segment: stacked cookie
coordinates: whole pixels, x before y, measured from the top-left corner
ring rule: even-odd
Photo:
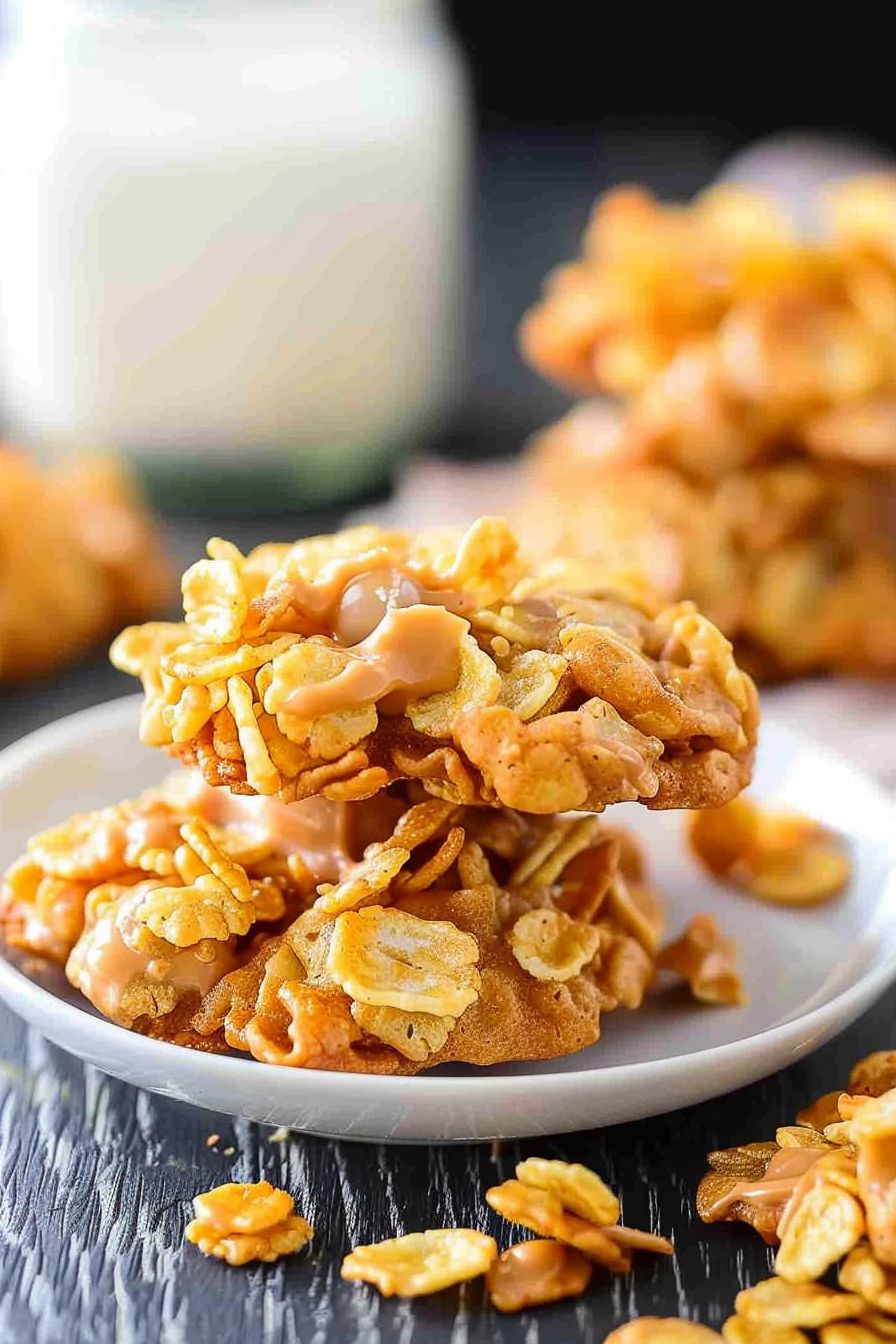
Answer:
[[[703,808],[730,802],[750,780],[758,718],[755,688],[733,660],[730,643],[690,602],[663,606],[643,585],[584,562],[529,563],[504,520],[485,518],[468,528],[411,535],[368,527],[243,554],[218,538],[183,578],[185,622],[131,627],[114,642],[112,661],[143,681],[140,738],[180,759],[186,769],[159,789],[39,835],[5,877],[0,912],[9,941],[64,962],[69,979],[99,1010],[123,1025],[196,1048],[246,1051],[264,1063],[405,1074],[451,1060],[481,1065],[567,1054],[597,1041],[602,1011],[639,1006],[654,975],[664,919],[635,842],[597,817],[611,803],[635,800],[653,808]]]
[[[660,206],[639,189],[612,191],[595,209],[579,261],[556,272],[522,326],[522,347],[535,368],[591,398],[601,393],[616,401],[587,401],[538,438],[533,449],[526,526],[542,535],[543,546],[640,567],[670,597],[691,597],[733,640],[746,662],[764,676],[779,677],[829,669],[891,674],[896,668],[896,560],[891,536],[896,460],[896,178],[864,177],[839,184],[820,203],[826,238],[815,244],[796,237],[768,199],[740,188],[715,188],[685,207]]]

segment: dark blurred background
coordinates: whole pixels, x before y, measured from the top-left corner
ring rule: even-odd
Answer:
[[[736,152],[762,138],[792,130],[863,142],[891,153],[896,147],[896,115],[884,44],[877,42],[869,8],[839,12],[836,34],[825,21],[798,25],[795,9],[707,10],[635,6],[626,9],[568,4],[513,6],[451,0],[445,11],[464,53],[473,89],[478,143],[473,355],[472,390],[461,435],[451,437],[447,451],[512,451],[520,439],[558,414],[571,400],[527,370],[515,353],[514,330],[522,310],[537,294],[549,267],[574,256],[594,197],[617,182],[641,182],[665,198],[686,198],[702,188]]]

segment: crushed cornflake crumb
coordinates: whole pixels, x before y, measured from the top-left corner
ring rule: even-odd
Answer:
[[[212,1133],[207,1136],[206,1145],[209,1149],[213,1147],[220,1141],[221,1136],[217,1133]]]
[[[273,1131],[268,1137],[268,1142],[274,1144],[280,1144],[288,1141],[291,1131],[284,1126],[280,1126]]]

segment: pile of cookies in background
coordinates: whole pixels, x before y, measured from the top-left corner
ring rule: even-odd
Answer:
[[[536,369],[589,398],[535,440],[523,510],[527,530],[545,550],[596,556],[613,568],[640,568],[667,597],[690,596],[735,642],[748,667],[765,679],[787,678],[825,669],[891,675],[896,667],[896,554],[891,536],[896,458],[896,177],[879,175],[851,178],[829,189],[818,203],[825,237],[812,243],[795,234],[769,198],[746,188],[719,185],[685,207],[660,205],[639,188],[618,188],[597,204],[579,260],[552,273],[542,300],[525,318],[521,331],[522,350]]]

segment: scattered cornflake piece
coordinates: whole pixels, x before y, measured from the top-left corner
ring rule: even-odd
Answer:
[[[210,1148],[214,1147],[220,1140],[220,1135],[217,1133],[210,1133],[206,1139],[206,1146]]]
[[[731,1344],[810,1344],[809,1336],[797,1327],[787,1326],[777,1327],[764,1322],[752,1321],[740,1316],[733,1316],[726,1321],[722,1328],[723,1338]]]
[[[313,1228],[301,1216],[294,1214],[294,1200],[287,1192],[275,1188],[266,1180],[254,1184],[226,1183],[194,1198],[193,1202],[195,1217],[186,1227],[185,1237],[206,1255],[226,1260],[230,1265],[241,1265],[254,1260],[272,1262],[299,1249],[314,1236]]]
[[[370,1282],[385,1296],[414,1297],[433,1293],[486,1273],[497,1255],[497,1245],[493,1238],[472,1229],[434,1229],[355,1248],[343,1261],[341,1272],[343,1279]]]
[[[849,1319],[860,1315],[865,1305],[862,1297],[852,1293],[844,1293],[817,1283],[792,1284],[778,1277],[772,1277],[738,1293],[735,1303],[736,1313],[744,1318],[772,1326],[794,1326],[806,1328],[815,1328],[832,1321]]]
[[[710,872],[773,904],[804,905],[818,904],[840,894],[850,879],[851,863],[838,836],[816,821],[794,814],[767,808],[743,795],[721,808],[695,813],[690,822],[690,842],[697,857]]]
[[[522,1183],[551,1193],[559,1199],[564,1208],[602,1228],[618,1223],[620,1212],[620,1202],[595,1172],[581,1164],[533,1157],[517,1163],[516,1176]]]
[[[713,1004],[742,1005],[748,1002],[736,964],[736,941],[724,937],[714,917],[708,914],[701,914],[696,916],[681,937],[661,951],[657,960],[657,969],[673,971],[686,980],[695,998],[701,1002]]]
[[[810,1127],[822,1133],[827,1126],[838,1121],[840,1117],[838,1103],[841,1092],[839,1089],[823,1095],[813,1103],[799,1112],[796,1117],[798,1125]]]
[[[592,1276],[592,1264],[586,1257],[572,1248],[554,1240],[533,1240],[513,1245],[492,1262],[487,1274],[487,1287],[492,1305],[501,1312],[510,1313],[580,1295],[586,1290]]]
[[[557,1196],[545,1190],[526,1185],[517,1180],[509,1180],[486,1191],[486,1200],[491,1207],[509,1221],[532,1230],[541,1236],[562,1241],[574,1247],[614,1273],[627,1273],[631,1266],[631,1252],[617,1245],[592,1223],[566,1211]]]
[[[289,1140],[291,1131],[284,1126],[278,1126],[268,1137],[268,1143],[280,1144]]]
[[[839,1277],[840,1286],[849,1292],[859,1294],[860,1299],[883,1312],[896,1315],[896,1271],[890,1270],[878,1263],[868,1245],[863,1243],[854,1249],[840,1268]]]
[[[775,1269],[778,1276],[792,1283],[808,1283],[823,1277],[827,1270],[855,1247],[865,1231],[865,1216],[861,1203],[850,1193],[841,1187],[823,1179],[822,1165],[819,1161],[803,1180],[816,1178],[803,1193],[797,1187],[786,1209],[786,1224],[781,1233],[781,1246],[775,1261]]]
[[[850,1074],[848,1090],[851,1095],[867,1095],[876,1097],[896,1087],[896,1051],[886,1050],[872,1053],[857,1063]]]
[[[605,1338],[604,1344],[712,1344],[723,1339],[717,1332],[698,1324],[674,1318],[642,1317],[618,1328]]]

